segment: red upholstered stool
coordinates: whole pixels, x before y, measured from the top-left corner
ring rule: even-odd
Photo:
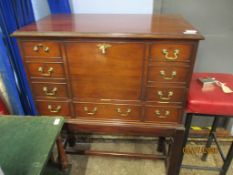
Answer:
[[[233,142],[226,157],[225,156],[222,151],[219,143],[216,137],[215,133],[218,123],[220,117],[233,117],[233,93],[224,93],[220,86],[214,85],[212,89],[207,91],[203,91],[202,86],[198,78],[212,77],[221,82],[226,83],[225,85],[229,87],[233,90],[233,75],[229,74],[211,73],[194,73],[191,81],[187,105],[187,113],[185,125],[186,130],[185,131],[185,135],[184,139],[183,148],[185,147],[188,137],[192,119],[193,116],[210,116],[214,117],[214,121],[211,130],[209,134],[207,143],[206,144],[206,148],[210,147],[214,140],[216,144],[224,163],[221,168],[204,167],[189,165],[182,165],[183,168],[201,169],[206,170],[215,170],[220,171],[220,175],[225,175],[231,163],[233,155]],[[206,160],[207,156],[207,153],[203,153],[202,160]],[[181,158],[183,160],[183,154]]]

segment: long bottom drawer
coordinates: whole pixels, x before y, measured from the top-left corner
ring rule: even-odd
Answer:
[[[92,118],[96,118],[111,119],[130,120],[139,121],[141,117],[141,106],[137,105],[125,104],[116,104],[98,103],[78,102],[76,103],[74,103],[76,116],[79,117],[83,117],[88,118],[86,117]]]

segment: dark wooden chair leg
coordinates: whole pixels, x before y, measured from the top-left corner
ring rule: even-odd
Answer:
[[[230,165],[233,158],[233,141],[229,150],[226,158],[222,167],[222,170],[220,171],[220,175],[226,175],[227,171],[228,170]]]
[[[61,167],[62,170],[66,170],[68,167],[68,160],[63,146],[62,141],[60,136],[59,136],[56,141],[58,152],[58,157],[59,163]]]
[[[157,149],[157,151],[163,153],[165,148],[165,137],[159,137]]]
[[[168,160],[169,158],[167,169],[167,175],[179,175],[180,167],[180,165],[179,158],[182,153],[182,144],[184,140],[184,129],[177,129],[173,138],[173,143],[171,145],[171,149],[170,154]]]
[[[206,148],[210,148],[211,145],[213,140],[213,133],[217,132],[216,131],[216,129],[218,125],[219,121],[219,117],[215,117],[213,122],[211,130],[209,134],[207,143],[206,144]],[[201,159],[204,161],[206,161],[208,154],[207,152],[203,154]]]

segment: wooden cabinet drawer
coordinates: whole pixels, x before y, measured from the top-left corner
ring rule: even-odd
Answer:
[[[37,98],[68,98],[67,87],[66,83],[56,83],[38,82],[32,82],[31,84],[34,97]]]
[[[63,64],[61,63],[43,63],[27,62],[26,66],[30,77],[47,78],[64,78],[64,71]]]
[[[81,117],[101,118],[108,119],[112,119],[131,120],[136,120],[134,121],[140,120],[141,112],[141,107],[139,106],[134,105],[118,104],[111,104],[91,103],[86,103],[78,102],[80,103],[75,103],[75,108],[76,116]]]
[[[21,43],[24,56],[27,57],[37,57],[54,58],[61,57],[61,53],[60,49],[59,44],[58,42],[50,41],[25,41]]]
[[[154,87],[147,87],[146,94],[146,100],[149,101],[155,101],[163,103],[168,103],[172,102],[179,103],[183,103],[183,101],[185,98],[186,92],[186,88],[182,87],[175,87],[169,86],[171,87],[165,86],[158,86]]]
[[[70,110],[70,106],[69,102],[65,101],[43,101],[37,100],[36,103],[37,109],[40,115],[57,116],[63,116],[70,117],[71,115]]]
[[[169,64],[167,64],[167,66],[162,64],[158,64],[158,66],[149,66],[148,79],[149,82],[159,82],[176,83],[181,83],[185,84],[188,79],[189,73],[189,66],[172,66]]]
[[[134,100],[139,100],[141,93],[141,89],[142,73],[144,54],[144,44],[138,43],[116,43],[108,42],[104,43],[100,42],[86,43],[85,42],[81,43],[66,43],[67,60],[69,65],[69,70],[71,78],[72,89],[74,97],[81,98],[100,98],[111,99]],[[104,48],[105,43],[108,47]]]
[[[151,59],[156,59],[160,61],[180,61],[189,62],[192,56],[193,51],[192,53],[193,46],[190,44],[185,44],[167,43],[162,43],[158,44],[155,44],[151,45],[151,56],[150,54]]]
[[[144,121],[147,122],[169,123],[179,123],[181,122],[182,114],[182,108],[180,107],[170,106],[146,106],[145,108],[145,112]]]

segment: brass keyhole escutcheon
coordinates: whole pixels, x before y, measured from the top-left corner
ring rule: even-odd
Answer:
[[[106,50],[111,47],[113,47],[109,44],[104,43],[102,44],[98,44],[97,46],[99,50],[100,50],[102,54],[106,54]]]

